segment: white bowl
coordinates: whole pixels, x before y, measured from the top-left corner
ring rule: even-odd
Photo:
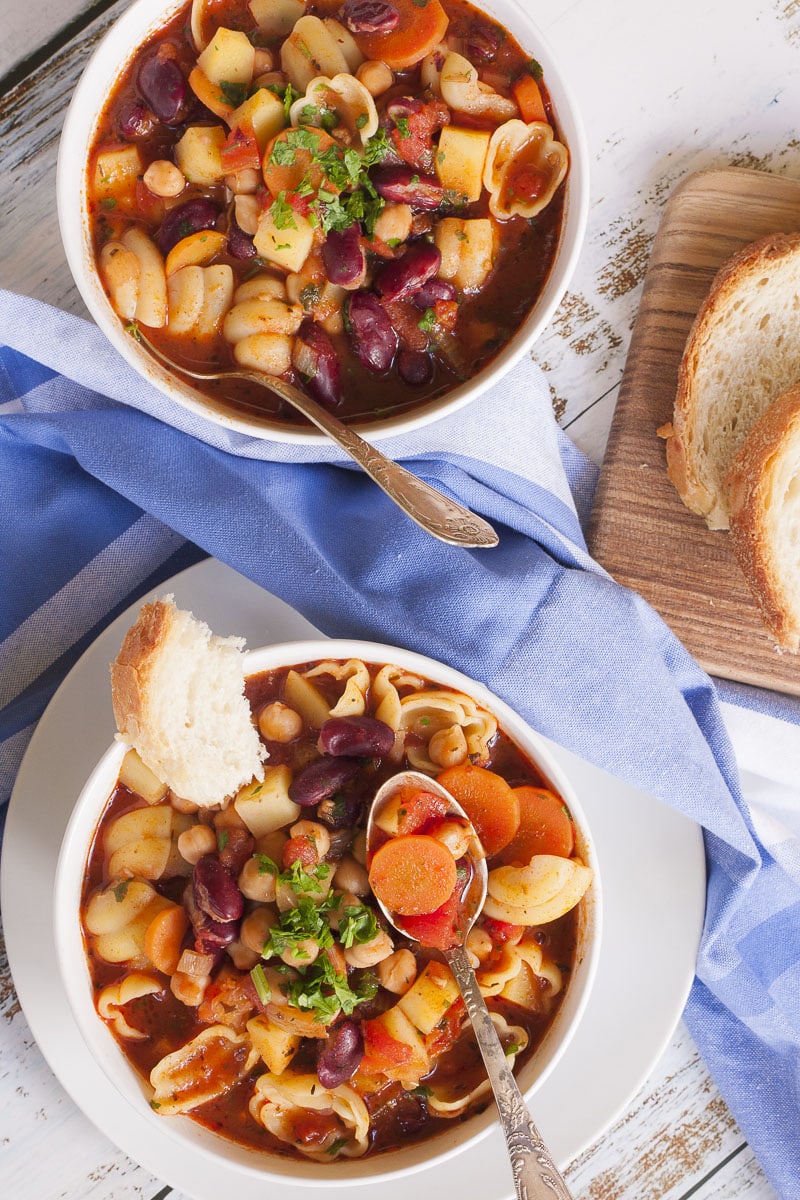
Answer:
[[[326,444],[328,439],[319,432],[256,421],[225,408],[170,373],[127,333],[111,306],[98,277],[91,243],[86,185],[87,155],[105,102],[118,77],[142,42],[161,29],[185,0],[136,0],[101,40],[89,60],[73,94],[64,123],[58,155],[57,206],[62,241],[74,280],[92,317],[121,355],[147,380],[181,406],[214,423],[258,437],[298,444]],[[514,0],[484,0],[477,6],[498,20],[542,66],[560,131],[570,152],[564,219],[555,261],[539,299],[513,338],[481,372],[452,390],[406,414],[356,425],[360,433],[372,439],[397,435],[425,425],[459,409],[493,385],[527,353],[553,315],[571,279],[583,240],[588,210],[589,162],[583,129],[573,96],[547,43],[527,12]]]
[[[59,966],[70,1007],[90,1053],[114,1085],[136,1110],[159,1124],[174,1143],[176,1156],[207,1155],[230,1166],[232,1191],[241,1172],[285,1185],[354,1186],[402,1176],[443,1161],[484,1137],[497,1119],[494,1106],[464,1121],[454,1120],[451,1127],[433,1138],[378,1156],[326,1165],[256,1153],[209,1132],[185,1116],[160,1117],[150,1109],[144,1083],[130,1065],[95,1008],[79,918],[84,869],[94,830],[116,783],[126,746],[117,742],[106,752],[86,782],[65,832],[57,867],[54,897],[55,940]],[[558,1063],[584,1012],[598,965],[601,931],[601,886],[591,835],[577,796],[541,738],[508,706],[479,683],[425,656],[377,643],[328,639],[288,643],[256,649],[246,655],[246,674],[329,658],[358,658],[371,663],[391,662],[433,681],[466,692],[497,716],[502,729],[520,746],[551,787],[565,799],[576,825],[578,851],[594,872],[594,882],[581,903],[575,967],[568,982],[566,994],[543,1041],[518,1075],[519,1086],[529,1100]]]

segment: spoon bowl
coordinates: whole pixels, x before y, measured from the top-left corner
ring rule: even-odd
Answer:
[[[430,534],[443,542],[467,548],[489,548],[498,545],[499,537],[490,524],[388,458],[315,400],[287,381],[243,368],[206,371],[191,370],[173,361],[140,330],[139,337],[154,357],[174,371],[190,378],[204,380],[242,379],[273,392],[301,413],[340,446],[407,515]]]
[[[507,1145],[517,1200],[572,1200],[571,1194],[531,1117],[511,1069],[478,983],[466,949],[466,939],[480,912],[487,895],[488,872],[485,853],[470,823],[472,834],[466,854],[472,868],[470,881],[461,898],[463,908],[458,925],[458,943],[442,952],[452,972],[466,1006],[494,1095]],[[366,835],[368,864],[380,836],[386,836],[378,821],[398,792],[416,789],[436,794],[448,803],[448,814],[470,820],[454,797],[439,783],[421,772],[402,770],[385,782],[377,791],[368,815]],[[386,918],[395,929],[406,937],[411,937],[396,914],[386,907],[373,887],[373,894]]]

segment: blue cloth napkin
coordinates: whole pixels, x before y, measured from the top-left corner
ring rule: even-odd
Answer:
[[[259,442],[203,424],[148,387],[110,348],[94,326],[31,301],[0,292],[0,503],[0,571],[0,795],[7,799],[19,759],[37,718],[69,666],[105,624],[137,597],[202,554],[212,554],[288,602],[326,633],[401,643],[481,679],[546,735],[685,813],[704,827],[709,874],[706,924],[686,1021],[714,1078],[780,1197],[798,1197],[800,1158],[800,882],[760,842],[741,790],[715,687],[642,599],[616,585],[589,557],[581,530],[595,470],[556,429],[544,377],[529,361],[463,412],[418,433],[384,442],[387,452],[491,521],[502,535],[498,549],[464,552],[427,537],[335,450]]]

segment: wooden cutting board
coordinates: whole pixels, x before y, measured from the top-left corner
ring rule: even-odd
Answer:
[[[592,513],[589,542],[592,553],[617,581],[637,591],[656,609],[695,658],[712,675],[800,695],[800,656],[777,652],[762,625],[757,608],[735,561],[726,532],[710,532],[702,519],[685,509],[666,474],[664,442],[655,434],[658,426],[671,419],[679,364],[690,327],[718,267],[742,246],[767,234],[800,230],[800,181],[751,170],[727,169],[702,171],[685,179],[669,197],[652,251]]]

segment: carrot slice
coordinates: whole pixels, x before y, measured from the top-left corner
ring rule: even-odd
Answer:
[[[188,916],[181,905],[172,905],[158,912],[147,927],[144,940],[144,951],[156,969],[170,975],[175,973],[180,958],[183,939],[188,927]]]
[[[355,39],[361,52],[368,58],[385,62],[391,69],[398,70],[414,66],[435,49],[442,40],[448,27],[449,19],[439,0],[428,0],[423,5],[417,0],[393,0],[393,7],[400,12],[400,21],[397,27],[388,33],[355,34]]]
[[[455,890],[457,879],[456,863],[446,846],[429,836],[413,834],[394,838],[386,842],[375,852],[369,871],[369,882],[376,896],[390,911],[404,916],[431,913],[440,907]]]
[[[199,67],[194,67],[190,73],[188,79],[190,87],[202,104],[217,116],[226,119],[230,117],[234,111],[234,106],[230,103],[218,84],[212,82]]]
[[[569,858],[574,850],[574,827],[563,801],[549,789],[524,786],[514,789],[520,805],[520,825],[517,835],[505,848],[501,857],[505,864],[527,865],[535,855],[546,854]]]
[[[524,74],[512,85],[512,91],[524,122],[529,123],[538,122],[549,123],[541,91],[535,79],[530,74]]]
[[[498,854],[516,835],[520,821],[519,801],[514,790],[501,776],[484,768],[467,763],[444,770],[437,777],[437,781],[444,786],[461,806],[472,823],[488,857]]]

